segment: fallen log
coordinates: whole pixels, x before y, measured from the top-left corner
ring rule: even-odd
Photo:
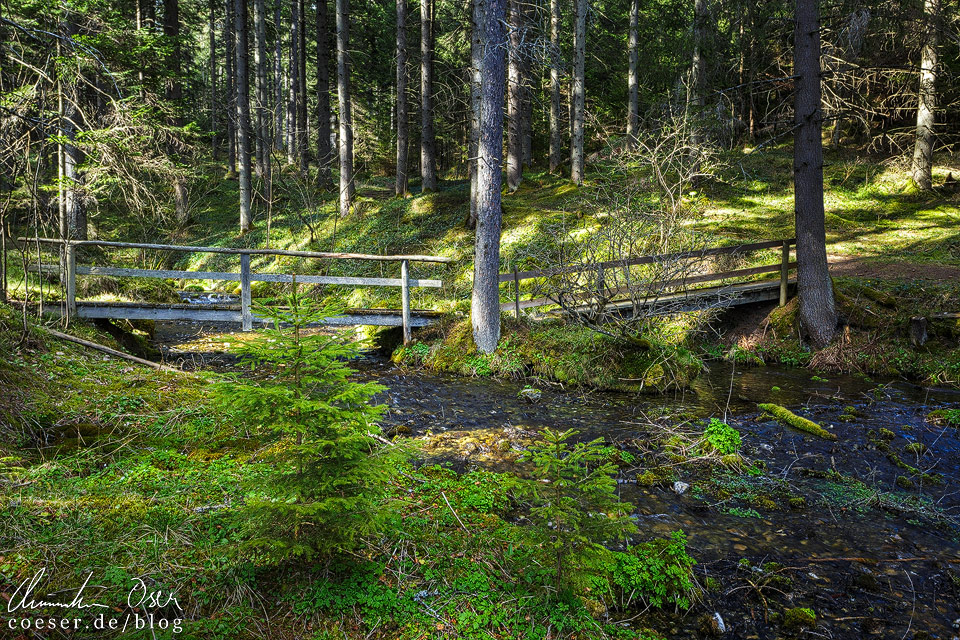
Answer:
[[[127,354],[103,345],[89,341],[45,327],[44,331],[57,338],[108,354],[109,355],[159,370],[178,373],[184,373],[180,369]]]

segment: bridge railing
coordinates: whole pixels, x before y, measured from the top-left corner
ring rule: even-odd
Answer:
[[[77,313],[77,275],[153,278],[167,279],[172,278],[240,282],[241,324],[244,331],[251,331],[253,322],[251,282],[291,283],[296,278],[297,283],[348,286],[401,287],[401,312],[404,342],[409,344],[411,337],[410,287],[440,288],[444,285],[441,279],[412,279],[409,274],[409,263],[416,262],[447,264],[454,262],[453,258],[425,255],[385,255],[269,249],[256,249],[118,242],[94,240],[66,240],[47,238],[18,238],[20,242],[58,245],[62,247],[61,267],[51,265],[48,270],[61,274],[65,291],[65,311],[68,318],[76,317]],[[77,249],[83,246],[196,253],[239,255],[241,268],[238,273],[228,272],[125,268],[77,264]],[[251,255],[285,256],[318,259],[356,260],[400,263],[399,278],[254,273],[251,268]]]
[[[524,280],[537,279],[573,273],[660,263],[670,261],[725,255],[740,255],[766,249],[781,248],[781,258],[779,262],[755,267],[712,273],[691,275],[678,279],[656,282],[649,285],[651,289],[685,287],[689,285],[743,278],[766,273],[779,272],[779,306],[785,306],[788,294],[789,272],[796,267],[796,262],[790,262],[790,248],[796,244],[796,239],[790,238],[695,250],[667,254],[640,256],[602,262],[534,270],[519,271],[515,266],[513,271],[499,274],[499,283],[513,283],[513,301],[501,304],[501,311],[515,310],[516,317],[520,317],[521,310],[557,304],[556,300],[549,296],[521,301],[520,282]],[[624,290],[612,293],[628,293]]]

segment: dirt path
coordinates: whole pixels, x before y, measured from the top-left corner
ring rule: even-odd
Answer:
[[[831,274],[837,276],[854,276],[884,280],[901,279],[954,280],[960,279],[960,267],[930,263],[895,262],[877,263],[864,258],[832,254],[828,258]]]

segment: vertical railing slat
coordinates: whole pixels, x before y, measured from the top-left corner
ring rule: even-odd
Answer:
[[[242,327],[243,331],[252,331],[252,319],[251,304],[252,300],[251,291],[251,278],[250,255],[245,253],[241,255],[241,270],[240,274],[241,286],[241,305]]]
[[[402,309],[403,341],[404,345],[408,345],[412,341],[410,322],[410,318],[411,314],[410,310],[409,289],[409,268],[407,260],[403,260],[401,264]]]
[[[787,298],[788,276],[790,257],[790,245],[789,240],[784,240],[782,246],[780,273],[779,306],[784,307],[787,303]]]
[[[72,243],[68,241],[65,246],[66,290],[65,294],[66,300],[66,311],[68,324],[76,315],[76,246]]]

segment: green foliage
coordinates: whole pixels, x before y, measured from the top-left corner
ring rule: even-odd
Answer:
[[[601,439],[571,445],[568,441],[577,433],[571,430],[561,432],[546,428],[541,432],[542,440],[530,446],[522,461],[530,461],[532,478],[521,485],[522,492],[531,500],[531,531],[552,558],[555,587],[558,591],[579,585],[601,568],[606,552],[604,545],[636,532],[636,528],[629,516],[632,506],[619,500],[616,494],[617,485],[613,477],[616,467],[606,458]]]
[[[353,371],[344,363],[358,352],[348,333],[307,332],[307,326],[342,313],[342,309],[316,303],[298,294],[295,283],[285,307],[257,305],[256,312],[274,323],[239,349],[252,373],[268,380],[237,379],[217,386],[220,405],[237,424],[264,437],[269,444],[261,456],[262,468],[256,483],[250,486],[243,517],[250,540],[246,543],[260,561],[275,562],[351,547],[357,536],[375,529],[378,524],[377,507],[380,488],[388,478],[389,461],[369,433],[382,409],[369,403],[382,386],[349,380]]]
[[[674,606],[680,609],[688,609],[696,588],[691,568],[697,563],[687,552],[685,534],[681,531],[674,531],[669,539],[650,541],[630,548],[629,552],[614,552],[611,571],[612,580],[620,595],[621,604],[625,609],[635,600],[654,607]]]
[[[725,455],[737,453],[741,446],[741,435],[738,430],[724,422],[716,418],[712,418],[704,433],[707,447],[720,454]]]

